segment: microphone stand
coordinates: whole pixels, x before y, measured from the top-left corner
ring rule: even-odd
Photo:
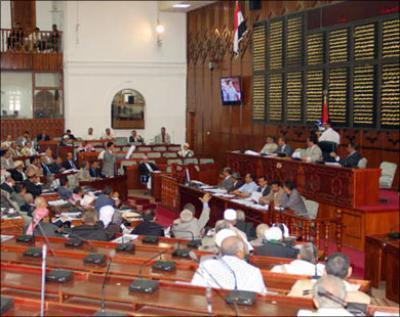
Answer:
[[[41,299],[40,312],[40,316],[42,317],[44,316],[45,296],[45,290],[46,270],[46,265],[47,249],[47,245],[45,244],[43,244],[42,249],[42,263],[41,282]]]

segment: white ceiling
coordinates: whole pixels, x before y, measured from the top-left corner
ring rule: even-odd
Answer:
[[[164,1],[160,0],[162,1],[158,1],[160,11],[181,12],[188,12],[195,9],[208,5],[217,1],[184,1],[186,0],[178,1]],[[188,8],[174,8],[173,5],[176,4],[180,4],[182,3],[188,4],[192,5]]]

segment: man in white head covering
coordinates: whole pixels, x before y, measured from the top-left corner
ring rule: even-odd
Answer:
[[[206,193],[200,200],[203,204],[203,208],[199,220],[194,216],[192,211],[185,209],[180,213],[180,217],[175,220],[171,228],[171,231],[175,237],[175,238],[192,240],[190,239],[200,239],[203,228],[205,227],[209,219],[210,213],[210,209],[208,203],[212,197],[210,194]]]
[[[178,156],[182,158],[190,158],[194,156],[194,152],[190,149],[190,145],[189,143],[185,143],[182,145],[182,149],[179,151],[178,152]]]
[[[248,241],[248,239],[246,233],[242,231],[238,228],[236,227],[237,225],[237,211],[233,209],[226,209],[224,212],[224,220],[225,220],[231,223],[233,228],[240,236],[248,247],[249,251],[253,251],[253,247],[251,245]]]
[[[293,258],[293,259],[297,258],[298,249],[292,247],[288,245],[283,242],[283,230],[278,227],[272,227],[265,231],[265,239],[262,245],[257,247],[255,251],[255,255],[263,255],[276,257],[289,258]]]

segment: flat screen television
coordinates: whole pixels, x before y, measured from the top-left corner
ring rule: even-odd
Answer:
[[[242,104],[241,78],[239,77],[224,77],[220,79],[220,90],[222,102],[223,105],[238,105]]]

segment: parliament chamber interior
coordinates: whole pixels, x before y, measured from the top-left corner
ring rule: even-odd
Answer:
[[[399,1],[371,1],[339,0],[159,1],[30,1],[2,0],[0,41],[1,61],[1,224],[1,316],[399,316],[399,268],[400,30]]]

